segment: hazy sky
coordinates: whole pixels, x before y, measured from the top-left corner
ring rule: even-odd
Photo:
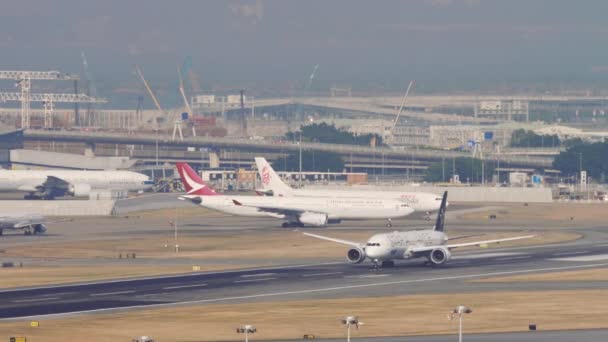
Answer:
[[[81,51],[86,52],[92,72],[101,84],[111,84],[133,79],[133,64],[141,64],[150,79],[160,82],[169,78],[174,81],[176,63],[191,55],[193,67],[200,75],[204,88],[239,81],[257,82],[282,86],[292,83],[303,83],[315,64],[320,64],[318,78],[320,85],[336,82],[400,88],[412,78],[419,79],[419,88],[440,88],[444,84],[474,84],[520,82],[608,82],[608,0],[575,1],[567,0],[451,0],[357,1],[347,0],[291,1],[287,0],[229,1],[107,0],[99,1],[73,0],[4,0],[0,14],[0,50],[3,69],[58,69],[74,72],[82,71]]]

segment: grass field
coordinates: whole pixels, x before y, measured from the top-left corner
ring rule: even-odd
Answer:
[[[460,304],[470,306],[474,312],[465,318],[465,332],[492,332],[525,331],[530,323],[538,324],[538,330],[608,328],[608,322],[605,317],[608,300],[608,290],[584,290],[577,291],[501,292],[383,297],[255,303],[244,304],[173,307],[104,314],[83,315],[74,317],[43,320],[39,328],[30,328],[25,321],[0,323],[0,339],[6,339],[10,336],[27,336],[29,341],[59,342],[69,340],[85,340],[90,342],[127,341],[138,335],[151,335],[158,341],[220,341],[241,339],[233,330],[241,324],[254,324],[258,329],[255,340],[284,339],[301,339],[303,334],[313,334],[320,338],[340,338],[345,336],[345,330],[338,319],[347,315],[358,315],[365,324],[358,330],[353,331],[353,337],[434,334],[455,334],[458,322],[447,320],[448,310]]]

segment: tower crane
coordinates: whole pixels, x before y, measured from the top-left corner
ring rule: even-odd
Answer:
[[[0,93],[0,101],[4,102],[9,101],[21,101],[21,127],[24,129],[30,128],[30,102],[40,102],[44,103],[45,112],[45,127],[48,128],[52,127],[52,115],[55,102],[78,103],[105,103],[107,100],[93,98],[83,94],[39,94],[31,93],[31,80],[51,80],[76,81],[79,79],[78,75],[73,75],[64,73],[57,71],[7,71],[0,71],[0,79],[9,80],[15,80],[17,85],[20,89],[20,93]]]
[[[185,110],[187,111],[188,115],[192,116],[193,112],[186,95],[184,86],[183,75],[178,64],[177,69],[179,80],[179,90],[182,98],[184,102]],[[173,137],[175,137],[176,129],[180,131],[180,137],[181,135],[181,121],[178,117],[175,121],[174,126]],[[193,136],[196,136],[196,129],[194,125],[192,125],[192,132]]]

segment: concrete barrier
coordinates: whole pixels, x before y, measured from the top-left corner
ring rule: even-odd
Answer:
[[[47,216],[98,216],[111,215],[113,212],[115,200],[54,200],[50,201],[36,200],[1,200],[0,204],[2,211],[13,214],[26,213],[34,213]]]

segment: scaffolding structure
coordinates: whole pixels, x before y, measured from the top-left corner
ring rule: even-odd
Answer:
[[[55,103],[107,103],[105,99],[94,98],[83,94],[60,94],[48,93],[40,94],[31,92],[32,88],[31,80],[38,80],[69,81],[79,81],[79,75],[64,74],[58,71],[0,71],[0,79],[17,81],[15,85],[20,88],[20,92],[0,92],[0,102],[15,101],[21,102],[21,128],[26,129],[30,128],[31,124],[31,120],[30,116],[31,112],[30,102],[42,102],[44,107],[44,128],[53,128],[53,112]]]

